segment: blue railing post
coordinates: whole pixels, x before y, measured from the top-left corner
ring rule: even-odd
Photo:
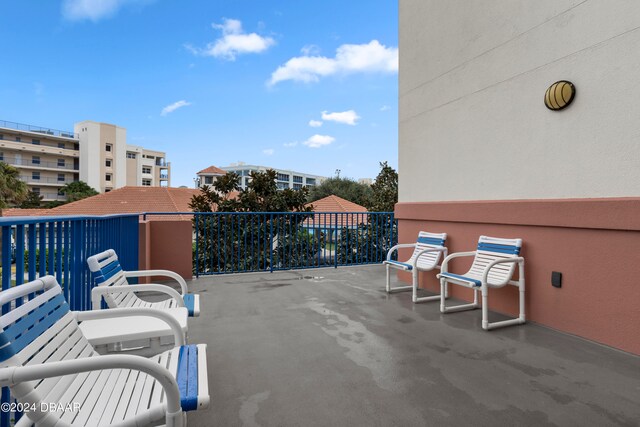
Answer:
[[[195,259],[196,267],[195,271],[196,277],[198,279],[200,270],[199,265],[199,216],[195,214],[195,253],[196,251]]]
[[[273,213],[271,213],[270,216],[270,222],[269,220],[270,226],[269,243],[268,248],[269,246],[270,256],[270,271],[272,274],[273,270]]]

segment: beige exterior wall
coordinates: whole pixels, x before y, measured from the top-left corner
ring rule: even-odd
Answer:
[[[170,186],[170,163],[166,161],[166,153],[159,151],[146,149],[138,146],[128,145],[127,152],[135,155],[135,159],[131,158],[127,158],[127,185],[146,186]]]
[[[640,87],[637,83],[640,58],[636,53],[640,38],[640,2],[585,2],[578,0],[548,0],[534,1],[400,0],[400,31],[399,202],[471,200],[640,196],[640,145],[637,141],[640,122],[634,118],[640,115]],[[561,78],[572,81],[577,89],[576,101],[565,110],[554,113],[543,105],[544,90]]]
[[[78,140],[72,137],[63,137],[37,132],[24,131],[0,127],[0,160],[17,168],[21,179],[26,182],[30,190],[40,193],[45,201],[63,200],[64,196],[58,195],[59,188],[79,178],[79,172],[77,164],[79,159]]]

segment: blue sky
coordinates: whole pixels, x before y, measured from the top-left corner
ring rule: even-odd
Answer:
[[[75,121],[92,120],[116,124],[127,129],[128,143],[165,151],[172,164],[172,186],[193,186],[194,173],[210,165],[223,166],[239,161],[330,176],[339,168],[342,175],[354,178],[375,177],[382,160],[397,168],[397,1],[387,0],[348,1],[256,0],[179,1],[163,0],[67,0],[59,1],[3,0],[0,27],[4,62],[0,70],[0,119],[71,131]]]

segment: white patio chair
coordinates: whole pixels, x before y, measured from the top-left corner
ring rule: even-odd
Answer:
[[[414,303],[424,302],[429,301],[440,300],[440,295],[431,296],[418,298],[417,294],[419,274],[419,271],[429,271],[441,268],[438,264],[441,258],[442,254],[446,257],[447,253],[447,249],[444,245],[447,237],[446,233],[432,233],[420,231],[416,243],[406,244],[399,244],[391,248],[387,254],[387,260],[382,263],[386,266],[386,289],[387,293],[407,291],[412,290],[413,292],[412,299]],[[392,288],[390,282],[390,268],[412,272],[412,285]],[[408,260],[403,262],[392,260],[392,254],[400,248],[409,248],[411,247],[415,248],[411,256]]]
[[[29,409],[15,425],[62,426],[78,425],[89,426],[106,425],[149,426],[164,423],[168,426],[186,426],[186,411],[208,408],[209,403],[206,360],[206,345],[184,345],[184,337],[176,321],[173,326],[178,347],[151,358],[132,355],[98,355],[79,329],[77,320],[134,315],[136,311],[146,314],[149,310],[124,309],[78,312],[71,311],[54,276],[46,276],[34,281],[0,292],[0,306],[8,305],[9,311],[0,316],[0,385],[10,387],[13,398]]]
[[[482,328],[487,330],[499,327],[525,323],[525,292],[524,259],[519,256],[522,245],[522,239],[506,239],[480,236],[476,251],[455,253],[446,257],[442,264],[441,273],[436,276],[440,279],[441,287],[441,295],[447,291],[448,283],[464,286],[474,290],[474,303],[445,307],[445,297],[441,298],[441,312],[444,313],[479,308],[478,297],[478,289],[482,295]],[[490,323],[488,321],[488,289],[502,287],[508,284],[519,287],[519,318]],[[451,259],[467,256],[475,256],[472,265],[468,272],[460,275],[451,273],[448,268],[448,264]],[[517,281],[512,280],[516,264],[520,267]]]
[[[114,250],[109,249],[86,259],[94,281],[97,286],[91,290],[93,309],[99,309],[103,298],[109,308],[121,307],[145,307],[161,309],[180,307],[187,307],[190,316],[199,316],[200,310],[199,294],[188,294],[186,281],[175,272],[164,270],[123,271]],[[145,277],[160,276],[172,278],[179,283],[181,290],[180,294],[170,286],[158,284],[146,284],[130,285],[126,278]],[[151,302],[140,299],[135,293],[151,291],[165,294],[170,297],[160,302]]]

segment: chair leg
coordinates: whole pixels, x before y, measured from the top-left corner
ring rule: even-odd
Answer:
[[[390,280],[390,269],[388,263],[386,266],[386,291],[388,294],[396,292],[408,291],[412,289],[414,287],[412,286],[401,286],[393,288],[391,287]]]
[[[447,307],[445,302],[448,297],[447,293],[447,285],[448,283],[445,278],[441,278],[441,288],[440,299],[441,303],[440,310],[443,313],[462,311],[471,310],[475,309],[479,307],[478,300],[477,289],[473,288],[474,294],[474,302],[467,304],[463,304]]]
[[[486,285],[483,285],[481,289],[482,297],[482,327],[483,329],[488,330],[489,328],[488,315],[488,290]]]
[[[483,294],[483,329],[490,330],[506,326],[517,325],[526,323],[525,316],[525,296],[524,283],[520,283],[518,286],[519,290],[519,314],[518,318],[501,321],[489,323],[487,318],[488,312],[488,305],[486,302]],[[485,315],[485,310],[487,311],[487,315]]]
[[[440,294],[436,295],[424,297],[418,297],[417,294],[418,282],[419,274],[417,270],[414,270],[413,287],[413,297],[412,299],[414,303],[418,303],[434,301],[439,301],[440,299]]]

